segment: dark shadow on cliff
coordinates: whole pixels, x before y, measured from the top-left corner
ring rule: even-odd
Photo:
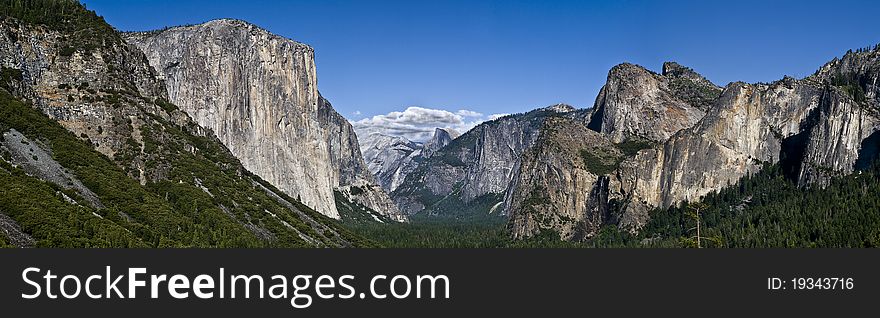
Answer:
[[[812,109],[806,118],[800,123],[799,128],[800,133],[791,136],[787,138],[782,139],[781,144],[779,165],[785,178],[797,184],[802,167],[805,155],[805,151],[808,144],[811,131],[815,127],[818,122],[821,111],[825,106],[823,102],[819,107]]]
[[[595,111],[589,119],[589,121],[587,124],[587,128],[597,132],[601,132],[602,126],[602,121],[604,116],[605,106],[603,102]]]
[[[809,131],[804,131],[800,133],[784,139],[782,141],[780,155],[780,164],[784,177],[789,180],[797,183],[805,154],[805,150],[808,141]]]
[[[872,168],[880,154],[880,131],[876,131],[862,141],[861,146],[857,160],[854,166],[854,169],[860,171],[864,171]]]

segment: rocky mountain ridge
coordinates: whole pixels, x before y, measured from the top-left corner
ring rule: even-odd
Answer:
[[[780,164],[790,177],[802,186],[821,186],[833,177],[849,174],[877,157],[878,108],[880,49],[854,51],[823,66],[816,74],[799,80],[788,77],[770,84],[732,83],[720,90],[695,73],[676,64],[667,63],[659,76],[634,65],[623,64],[611,70],[608,81],[583,124],[592,131],[568,127],[581,140],[595,140],[589,144],[606,144],[599,149],[574,142],[563,143],[571,136],[548,137],[527,154],[505,197],[505,205],[510,216],[509,226],[515,237],[528,237],[549,230],[559,233],[562,238],[575,240],[593,237],[601,226],[610,225],[636,231],[648,221],[650,210],[699,199],[706,194],[732,184],[768,164]],[[560,143],[569,145],[568,156],[539,150]],[[541,129],[543,135],[552,136],[556,125],[578,125],[574,122],[563,123],[547,122]],[[536,188],[548,192],[549,196],[533,197]],[[612,148],[624,150],[620,157]]]
[[[408,214],[421,213],[440,216],[459,216],[473,212],[483,214],[497,209],[515,171],[522,153],[533,145],[538,135],[538,131],[543,121],[550,117],[561,116],[575,116],[575,109],[569,105],[559,104],[521,114],[509,115],[482,123],[469,131],[454,139],[446,146],[434,151],[430,157],[420,161],[416,168],[412,170],[391,194],[401,211]]]
[[[391,136],[378,133],[371,133],[361,140],[361,150],[372,174],[376,177],[382,187],[389,193],[394,191],[405,180],[406,176],[417,168],[420,163],[431,156],[438,150],[450,143],[461,134],[451,129],[441,128],[436,128],[432,138],[423,143],[411,141],[401,136]]]

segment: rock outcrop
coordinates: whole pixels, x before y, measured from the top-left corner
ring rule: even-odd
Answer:
[[[708,100],[713,100],[722,90],[688,68],[670,62],[664,65],[664,71],[662,75],[654,73],[640,66],[626,63],[616,66],[609,72],[606,85],[600,90],[588,125],[592,129],[607,135],[615,142],[621,142],[632,138],[656,141],[664,141],[680,130],[691,127],[704,116]]]
[[[580,238],[597,231],[599,226],[608,222],[610,218],[608,197],[609,177],[604,174],[605,167],[614,165],[623,154],[607,137],[588,129],[582,122],[562,117],[557,117],[546,120],[534,147],[525,152],[518,170],[505,197],[505,210],[509,217],[509,223],[513,237],[518,239],[536,234],[546,229],[552,229],[565,238]]]
[[[0,35],[0,63],[5,70],[14,70],[21,78],[5,85],[11,93],[32,103],[38,109],[76,135],[86,139],[98,151],[122,165],[131,176],[143,184],[166,178],[171,167],[164,164],[147,165],[147,161],[161,161],[161,155],[144,151],[143,129],[158,120],[181,127],[194,136],[210,136],[210,132],[194,124],[186,114],[167,102],[167,93],[163,85],[137,48],[126,43],[108,24],[98,24],[78,33],[64,32],[39,25],[23,23],[13,18],[5,18],[0,23],[3,30]]]
[[[337,113],[318,91],[313,49],[306,45],[274,34],[248,23],[238,20],[222,19],[191,26],[176,27],[157,31],[126,34],[126,40],[140,48],[165,82],[169,98],[198,123],[212,131],[248,169],[287,193],[327,216],[338,218],[333,190],[340,190],[355,201],[397,219],[403,220],[395,206],[380,187],[374,187],[375,182],[362,158],[356,136],[347,120]],[[352,186],[362,190],[349,191]]]
[[[613,165],[601,166],[604,173],[571,177],[581,170],[574,162],[571,148],[568,156],[540,150],[570,141],[570,137],[543,138],[524,158],[518,173],[506,195],[505,207],[511,215],[509,225],[515,237],[527,237],[552,229],[566,239],[581,239],[595,235],[601,226],[612,224],[635,232],[646,223],[651,209],[699,199],[708,193],[736,183],[743,177],[757,171],[765,164],[780,164],[789,177],[801,186],[824,186],[832,177],[849,174],[877,158],[880,123],[877,80],[880,68],[880,49],[848,54],[825,65],[814,75],[798,80],[788,77],[770,84],[730,83],[719,93],[718,88],[691,70],[674,63],[665,63],[663,75],[657,75],[636,66],[625,64],[614,67],[585,125],[624,152]],[[550,195],[544,203],[536,205],[529,194],[536,188],[535,184],[542,184]],[[569,143],[587,154],[584,160],[595,161],[604,158],[586,144]],[[581,131],[578,135],[592,144],[607,144]],[[586,202],[569,198],[589,198]],[[558,191],[567,195],[553,197]],[[576,187],[571,180],[580,180]]]
[[[424,143],[422,151],[422,155],[424,158],[431,157],[435,152],[451,143],[454,139],[460,136],[460,134],[452,129],[440,128],[436,128],[434,133],[430,139]]]

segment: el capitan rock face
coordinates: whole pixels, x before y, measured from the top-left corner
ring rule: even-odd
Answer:
[[[651,209],[699,199],[706,194],[737,182],[743,177],[757,171],[765,164],[780,164],[800,186],[822,186],[835,176],[845,175],[877,157],[877,132],[880,127],[877,79],[880,67],[880,50],[846,54],[823,66],[815,75],[799,80],[788,78],[769,84],[730,83],[722,91],[691,70],[672,63],[664,64],[663,76],[626,63],[613,69],[585,125],[600,134],[592,134],[577,128],[575,122],[564,123],[576,138],[551,133],[556,122],[545,122],[539,141],[523,158],[523,162],[505,197],[505,209],[510,215],[509,226],[516,237],[528,237],[546,230],[557,231],[564,239],[581,239],[595,235],[602,225],[613,225],[635,231],[646,223]],[[605,145],[605,151],[597,151],[594,145]],[[624,151],[618,155],[609,144]],[[588,154],[577,158],[577,151]],[[584,145],[578,140],[593,140]],[[546,192],[544,196],[531,195]]]
[[[352,200],[398,220],[404,220],[388,196],[377,186],[361,156],[356,136],[351,126],[318,92],[313,48],[276,35],[243,21],[222,19],[191,26],[176,27],[158,31],[125,34],[126,40],[143,50],[151,64],[165,81],[169,98],[201,125],[214,131],[217,136],[248,169],[303,203],[330,217],[338,218],[333,190],[345,193]]]

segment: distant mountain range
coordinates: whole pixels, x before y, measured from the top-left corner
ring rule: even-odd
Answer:
[[[360,148],[370,171],[377,179],[384,190],[390,192],[394,191],[405,179],[407,175],[417,168],[420,162],[430,157],[438,150],[449,144],[454,139],[461,135],[454,130],[447,128],[436,128],[432,138],[425,142],[416,142],[409,140],[402,136],[391,136],[380,133],[371,133],[360,139]]]
[[[721,88],[693,70],[673,62],[664,63],[659,73],[626,62],[611,69],[594,105],[584,110],[560,104],[486,121],[463,133],[439,127],[425,143],[376,133],[360,136],[318,91],[313,48],[239,20],[224,19],[148,32],[120,33],[75,1],[45,1],[22,6],[6,3],[0,22],[0,152],[0,246],[92,246],[341,247],[374,245],[346,228],[346,223],[389,225],[415,218],[468,222],[478,219],[505,220],[511,239],[528,239],[552,233],[562,240],[588,241],[610,227],[631,234],[643,230],[658,211],[700,200],[773,166],[800,189],[822,189],[842,177],[867,171],[880,154],[880,47],[855,51],[829,62],[803,80],[787,77],[772,83],[731,83]]]
[[[582,111],[560,105],[482,123],[416,164],[408,163],[406,176],[389,191],[403,213],[461,217],[461,213],[506,215],[513,238],[528,238],[550,230],[566,240],[583,240],[595,236],[603,227],[610,226],[637,233],[650,219],[650,211],[692,201],[732,185],[768,165],[779,165],[787,177],[802,188],[825,187],[832,179],[868,168],[877,158],[880,117],[880,47],[851,52],[824,65],[814,74],[802,79],[786,77],[776,82],[751,84],[738,82],[719,87],[691,69],[672,62],[664,63],[661,74],[627,62],[613,68],[593,107]],[[382,171],[397,171],[393,166]]]

